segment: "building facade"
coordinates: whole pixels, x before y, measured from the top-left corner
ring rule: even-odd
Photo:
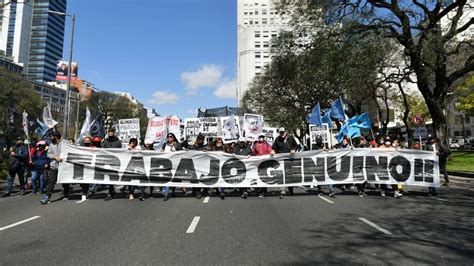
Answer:
[[[54,80],[56,75],[56,67],[57,61],[62,59],[64,39],[65,17],[60,15],[49,13],[48,10],[52,11],[66,13],[66,0],[49,0],[13,1],[0,0],[4,6],[1,10],[2,15],[0,38],[0,50],[4,51],[6,56],[12,57],[14,62],[23,66],[23,72],[29,79],[40,82],[45,82]]]
[[[276,37],[285,25],[285,23],[278,11],[276,7],[278,0],[261,0],[257,1],[251,0],[238,0],[237,3],[237,53],[238,72],[237,97],[239,105],[243,97],[254,77],[260,75],[266,67],[271,61],[271,40]]]
[[[14,62],[12,58],[4,56],[0,56],[0,68],[2,68],[15,73],[21,74],[23,71],[23,66],[18,64]]]

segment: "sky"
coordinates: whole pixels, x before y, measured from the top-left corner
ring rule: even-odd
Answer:
[[[195,117],[197,108],[212,108],[226,106],[236,107],[237,102],[235,92],[236,88],[237,30],[237,0],[124,0],[68,0],[67,13],[76,14],[73,61],[77,61],[79,65],[79,77],[92,83],[100,90],[115,92],[128,92],[147,107],[154,108],[161,115],[177,115],[181,118]],[[67,19],[64,48],[64,60],[68,59],[69,47],[70,19]]]

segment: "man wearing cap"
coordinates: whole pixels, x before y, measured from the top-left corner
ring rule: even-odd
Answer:
[[[26,194],[25,189],[25,169],[27,165],[28,161],[29,154],[28,149],[24,143],[24,139],[20,137],[17,140],[15,157],[19,163],[17,168],[9,174],[7,186],[7,192],[2,196],[6,197],[10,195],[13,189],[13,185],[15,176],[18,175],[20,186],[20,193],[22,196]]]
[[[288,135],[285,129],[286,128],[281,127],[278,131],[279,131],[279,135],[275,140],[272,147],[273,151],[278,154],[281,153],[289,153],[293,154],[297,151],[298,147],[297,143],[293,137]],[[284,186],[281,190],[280,200],[286,197],[286,192]],[[290,195],[293,195],[293,187],[288,187],[288,189],[290,193]]]

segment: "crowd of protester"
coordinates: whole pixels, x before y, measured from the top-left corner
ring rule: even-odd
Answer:
[[[182,150],[207,151],[215,151],[245,156],[259,156],[283,153],[295,153],[307,149],[327,151],[333,149],[368,148],[389,150],[404,149],[408,148],[399,140],[386,136],[371,140],[362,137],[354,139],[344,138],[340,144],[330,147],[319,138],[313,143],[308,142],[306,146],[297,138],[288,134],[284,128],[280,128],[278,137],[270,144],[264,135],[260,135],[256,141],[248,141],[244,139],[226,145],[220,136],[206,143],[206,136],[198,135],[195,141],[191,146],[186,140],[181,144],[173,133],[167,134],[165,143],[160,147],[152,144],[140,146],[137,138],[130,138],[127,150],[159,150],[163,152],[173,152]],[[62,139],[60,132],[53,132],[49,146],[45,141],[39,141],[28,150],[23,138],[18,138],[16,146],[10,148],[8,155],[8,179],[6,191],[2,197],[8,197],[12,195],[14,180],[18,176],[20,189],[19,195],[26,195],[28,190],[32,196],[41,194],[41,203],[46,204],[51,202],[52,195],[57,181],[61,150]],[[82,201],[92,197],[101,187],[108,191],[105,200],[112,200],[117,194],[116,189],[125,194],[129,200],[133,200],[137,196],[141,202],[160,190],[164,201],[176,196],[177,189],[188,195],[186,188],[167,187],[123,186],[88,184],[80,184]],[[105,139],[87,136],[82,139],[78,145],[86,147],[105,148],[122,148],[122,142],[115,134],[115,129],[109,130]],[[365,183],[359,184],[335,185],[327,185],[328,196],[332,197],[336,196],[335,188],[342,191],[350,189],[357,190],[359,197],[365,197],[369,184]],[[401,184],[392,185],[390,189],[387,185],[380,184],[373,187],[377,193],[384,197],[390,192],[396,198],[401,198],[404,192]],[[210,195],[214,193],[222,199],[226,197],[226,188],[220,187],[213,190],[206,188],[192,188],[191,195],[199,199],[206,195]],[[432,138],[423,146],[424,150],[434,151],[441,158],[449,155],[438,144],[438,139]],[[238,191],[243,199],[254,193],[263,199],[268,192],[266,188],[240,188]],[[71,184],[62,184],[63,191],[62,200],[68,200],[71,195]],[[294,187],[282,187],[279,192],[280,199],[286,198],[288,189],[289,195],[294,195]],[[445,164],[440,164],[440,170],[446,182],[442,185],[448,186],[449,182]],[[429,196],[437,196],[437,191],[435,187],[430,187],[428,192]],[[322,186],[315,186],[316,193],[320,195],[324,194]],[[410,149],[422,149],[421,143],[417,142]],[[28,171],[31,177],[31,182],[28,182]],[[69,140],[69,143],[75,145],[74,140]],[[314,190],[307,187],[307,191]]]

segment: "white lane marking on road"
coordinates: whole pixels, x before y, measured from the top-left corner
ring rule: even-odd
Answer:
[[[391,235],[393,234],[389,231],[383,228],[382,228],[376,224],[364,218],[357,218],[367,224],[384,233],[384,234]]]
[[[435,197],[431,197],[434,199],[439,201],[448,202],[453,202],[451,201],[446,199]]]
[[[334,204],[334,202],[322,196],[317,196],[320,198],[329,203]]]
[[[208,203],[210,199],[210,197],[208,196],[206,196],[203,201],[203,203]]]
[[[35,216],[30,218],[29,218],[12,224],[7,226],[3,227],[0,228],[0,231],[4,231],[5,230],[16,226],[30,221],[41,217],[42,216]]]
[[[194,233],[195,230],[198,223],[200,219],[200,216],[195,216],[192,221],[186,232],[186,234]]]
[[[81,203],[87,201],[85,200],[81,200],[79,201],[75,202],[77,203]]]

